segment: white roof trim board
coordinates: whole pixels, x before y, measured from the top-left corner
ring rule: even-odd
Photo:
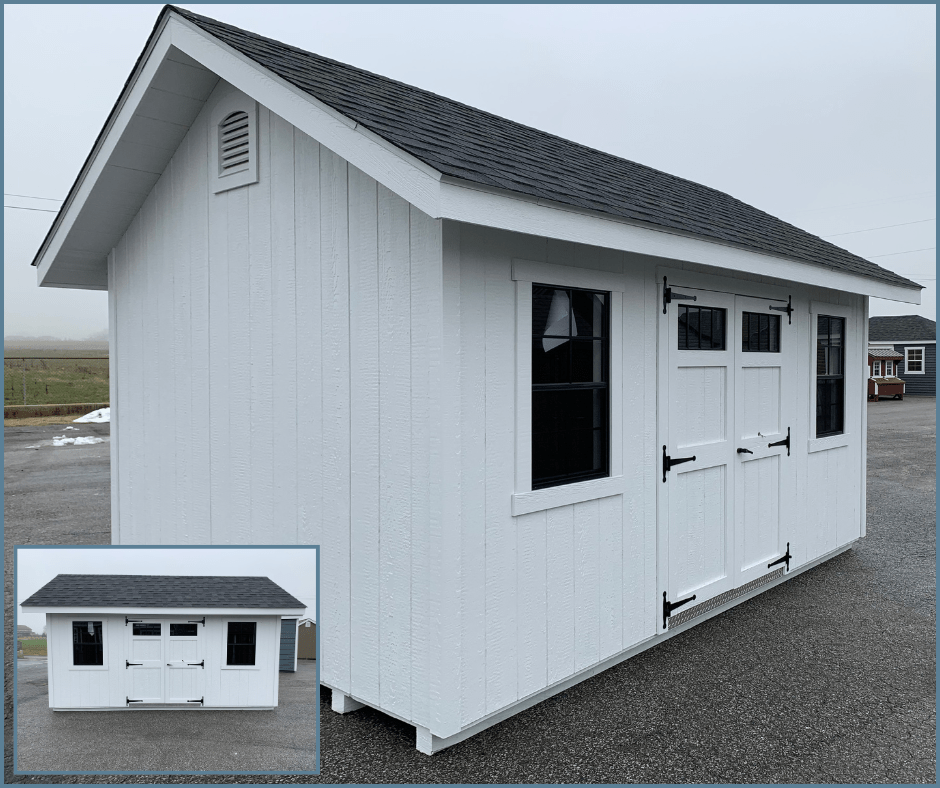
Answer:
[[[67,198],[34,260],[40,285],[89,289],[107,289],[107,256],[120,239],[219,78],[230,83],[431,216],[673,260],[679,260],[916,304],[920,304],[920,286],[878,268],[890,281],[769,252],[683,230],[617,216],[605,212],[446,175],[282,78],[200,27],[195,21],[245,33],[168,6],[164,9],[145,48]],[[164,122],[145,112],[153,84],[174,84],[174,72],[184,69],[189,76],[181,92],[163,91],[162,117],[172,110],[174,122]],[[137,167],[133,138],[142,132],[161,152],[145,167]],[[116,215],[107,202],[119,191],[124,209]]]

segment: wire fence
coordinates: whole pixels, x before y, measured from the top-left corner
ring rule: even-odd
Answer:
[[[35,405],[107,402],[109,398],[109,359],[105,357],[4,357],[4,405]]]

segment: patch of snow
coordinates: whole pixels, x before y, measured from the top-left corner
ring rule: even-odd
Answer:
[[[68,426],[63,429],[68,430],[77,430],[80,429],[72,426]]]
[[[99,423],[110,423],[110,407],[107,408],[99,409],[74,420],[73,423],[86,423],[90,422]]]
[[[104,438],[90,436],[84,437],[80,437],[68,438],[64,436],[54,436],[52,446],[62,446],[71,444],[76,445],[89,445],[104,442]]]
[[[41,447],[40,443],[35,445],[30,445],[23,448],[30,449],[37,449]]]

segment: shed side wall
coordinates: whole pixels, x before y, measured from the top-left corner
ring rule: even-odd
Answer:
[[[458,675],[459,719],[443,713],[438,729],[443,737],[657,635],[655,599],[662,592],[656,564],[657,428],[656,395],[660,266],[699,273],[722,274],[714,269],[446,221],[444,265],[448,314],[455,313],[453,330],[447,332],[447,356],[455,361],[445,383],[456,393],[459,411],[445,440],[457,447],[450,472],[459,495],[459,518],[448,519],[447,560],[456,564],[440,586],[442,607],[453,612],[452,633],[440,646],[441,675]],[[624,276],[622,323],[623,416],[622,423],[624,493],[512,517],[511,504],[514,482],[515,345],[513,259],[611,272]],[[796,411],[792,442],[800,504],[787,526],[794,568],[860,537],[863,408],[866,356],[864,298],[849,294],[727,272],[717,284],[721,290],[759,296],[762,283],[786,286],[796,309],[787,339],[798,344]],[[830,304],[847,313],[846,438],[843,445],[810,451],[812,418],[815,407],[815,349],[812,336],[813,304]]]
[[[209,139],[212,108],[235,89],[220,83],[111,257],[109,276],[115,290],[109,301],[116,340],[111,369],[120,404],[113,430],[117,506],[112,509],[114,541],[127,544],[321,544],[323,553],[321,586],[324,618],[333,623],[324,630],[322,680],[402,717],[428,724],[430,582],[429,553],[434,452],[440,452],[435,401],[442,329],[441,222],[433,220],[264,107],[258,107],[259,183],[213,195]]]

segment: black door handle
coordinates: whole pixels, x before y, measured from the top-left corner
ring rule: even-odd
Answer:
[[[753,454],[753,451],[750,450],[745,448],[738,448],[737,451],[738,454]]]

